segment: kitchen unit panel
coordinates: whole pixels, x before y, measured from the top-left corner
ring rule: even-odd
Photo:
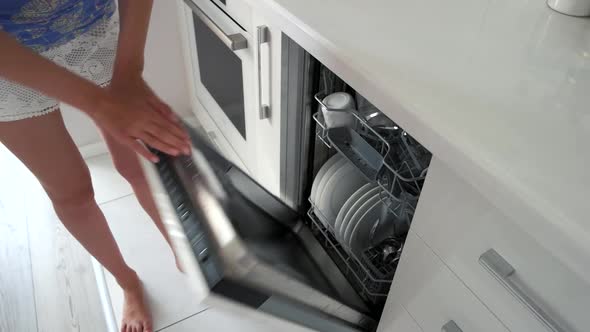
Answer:
[[[417,235],[411,231],[408,235],[398,271],[394,279],[391,292],[389,297],[404,306],[424,331],[440,331],[457,332],[461,331],[496,332],[504,332],[508,331],[484,305],[435,255]],[[457,326],[460,330],[453,330],[450,326]]]
[[[433,159],[428,181],[425,186],[421,200],[423,207],[417,209],[413,228],[482,301],[513,331],[587,331],[590,324],[590,317],[587,313],[590,285],[581,277],[568,269],[547,250],[507,216],[494,206],[438,159]]]
[[[282,32],[267,21],[265,17],[252,13],[252,28],[256,45],[253,45],[255,57],[256,79],[254,100],[257,113],[256,122],[256,133],[254,138],[257,151],[261,152],[257,155],[256,166],[258,173],[257,180],[268,190],[277,196],[281,196],[280,181],[280,164],[281,146],[280,142],[282,114],[280,110],[281,96],[281,77],[282,73],[281,66],[281,40]]]

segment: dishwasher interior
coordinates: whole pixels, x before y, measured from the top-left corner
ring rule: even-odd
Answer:
[[[292,60],[298,52],[300,63],[296,69],[304,73],[295,87],[289,86],[297,72],[287,73],[290,81],[283,84],[283,89],[299,90],[300,97],[298,130],[303,134],[293,144],[300,145],[298,160],[301,166],[297,173],[301,180],[291,205],[307,216],[307,223],[315,237],[368,307],[372,317],[377,320],[381,315],[419,198],[432,156],[430,152],[405,131],[335,74],[288,38],[283,37],[284,51],[289,51]],[[332,110],[332,106],[342,103],[343,96],[350,101],[343,102],[344,109]],[[336,101],[330,100],[331,95],[336,97]]]

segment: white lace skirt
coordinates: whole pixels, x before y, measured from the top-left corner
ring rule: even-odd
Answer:
[[[41,55],[77,74],[101,86],[107,85],[111,79],[116,52],[119,27],[117,14],[100,22],[87,32],[62,45],[43,51]],[[44,95],[34,90],[0,78],[0,122],[13,121],[46,114],[59,108],[59,101]]]

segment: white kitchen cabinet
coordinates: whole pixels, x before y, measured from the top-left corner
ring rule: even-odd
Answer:
[[[431,164],[428,178],[411,229],[419,234],[437,254],[498,317],[512,331],[586,331],[590,325],[590,315],[586,314],[590,297],[590,286],[584,279],[568,269],[547,250],[548,244],[541,245],[508,216],[504,214],[438,159],[434,158]],[[514,271],[507,279],[507,289],[480,263],[480,257],[491,248],[513,267]],[[555,330],[549,328],[538,319],[546,319],[555,326]],[[523,295],[527,298],[519,299]]]
[[[281,43],[282,31],[270,24],[266,18],[254,12],[252,16],[252,27],[255,43],[254,48],[256,73],[255,78],[255,106],[258,112],[255,142],[258,153],[256,161],[256,167],[258,174],[257,179],[268,190],[280,197],[281,160],[281,100]],[[261,112],[266,113],[261,116]]]
[[[464,332],[476,331],[481,332],[504,332],[508,331],[486,307],[435,255],[419,237],[411,231],[407,238],[402,258],[393,282],[389,298],[397,303],[403,305],[424,331],[441,331],[446,324],[453,322]],[[389,311],[382,315],[387,316]]]

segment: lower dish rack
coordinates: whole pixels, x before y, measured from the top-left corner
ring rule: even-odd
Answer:
[[[375,305],[382,305],[388,294],[403,247],[403,240],[392,238],[386,239],[376,246],[366,250],[358,256],[348,250],[336,239],[333,230],[323,224],[318,217],[313,204],[307,213],[309,218],[311,230],[327,252],[360,295],[369,303]]]

